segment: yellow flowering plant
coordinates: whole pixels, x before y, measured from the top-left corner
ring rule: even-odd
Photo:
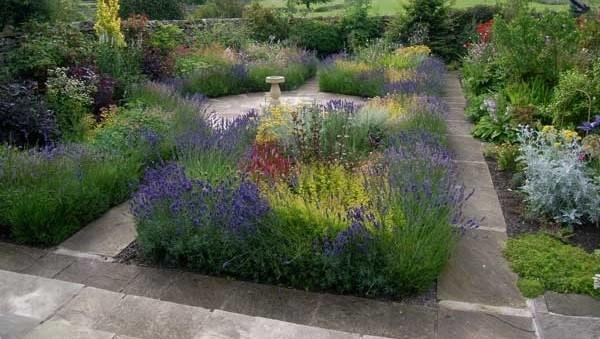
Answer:
[[[120,7],[119,0],[98,0],[97,3],[96,22],[94,28],[101,41],[111,43],[117,46],[121,47],[126,45],[124,36],[121,30],[121,20],[119,16],[119,9]]]

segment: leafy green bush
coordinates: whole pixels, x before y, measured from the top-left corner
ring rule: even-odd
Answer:
[[[46,23],[31,23],[25,27],[25,34],[20,45],[15,49],[10,51],[8,57],[8,66],[12,74],[19,76],[36,78],[36,80],[45,81],[47,74],[47,70],[70,65],[84,61],[90,57],[92,49],[92,40],[81,33],[80,30],[67,24],[57,23],[50,24]]]
[[[344,40],[340,27],[337,24],[327,23],[317,20],[306,20],[300,20],[293,22],[290,28],[289,39],[292,43],[304,48],[315,51],[320,57],[342,51],[345,47]]]
[[[382,24],[378,19],[369,16],[368,11],[370,7],[370,0],[354,0],[348,4],[348,6],[341,21],[341,27],[342,31],[345,36],[346,45],[352,50],[355,51],[366,46],[371,40],[375,40],[381,36],[382,28],[381,30]]]
[[[77,10],[79,5],[79,1],[73,0],[38,0],[34,1],[12,0],[4,0],[2,3],[2,10],[0,13],[0,30],[7,25],[18,25],[32,20],[56,22],[57,21],[73,21],[78,19]]]
[[[161,25],[154,30],[150,35],[150,40],[149,38],[148,44],[152,47],[160,49],[163,53],[167,53],[174,50],[178,46],[183,42],[184,34],[183,30],[176,25],[170,24]]]
[[[391,21],[386,32],[387,38],[392,41],[410,44],[424,44],[430,47],[435,54],[446,59],[452,57],[451,52],[447,47],[447,40],[451,35],[451,31],[449,11],[450,6],[448,0],[411,0],[405,5],[403,13]]]
[[[200,5],[193,14],[193,17],[198,19],[207,18],[238,18],[242,17],[243,11],[247,1],[241,0],[207,0],[204,4]]]
[[[541,284],[544,289],[562,293],[572,293],[585,294],[600,297],[600,291],[593,288],[593,275],[600,271],[600,256],[587,253],[582,249],[562,242],[548,235],[540,234],[534,234],[508,240],[505,254],[513,270],[523,279]],[[542,292],[537,286],[533,292],[529,287],[530,283],[520,283],[519,287],[524,288],[523,293],[532,297]]]
[[[289,29],[287,20],[279,12],[272,8],[261,6],[258,2],[254,2],[244,10],[243,16],[247,25],[248,25],[252,38],[258,41],[287,40]]]
[[[185,8],[183,0],[121,0],[120,7],[120,13],[121,18],[126,19],[133,14],[145,14],[150,20],[180,20],[185,18]]]
[[[595,63],[592,69],[587,72],[583,72],[575,69],[567,71],[561,74],[559,82],[554,91],[554,95],[548,108],[553,112],[553,123],[558,126],[566,128],[571,128],[578,127],[581,123],[593,120],[595,114],[600,111],[600,63]]]
[[[108,74],[117,80],[117,97],[124,97],[131,87],[144,79],[141,73],[142,53],[140,49],[133,47],[122,48],[103,43],[99,43],[95,48],[96,66],[101,74]]]
[[[508,20],[501,17],[496,18],[493,27],[493,45],[497,54],[495,58],[499,68],[507,79],[517,81],[521,80],[528,81],[539,77],[547,84],[552,86],[557,83],[561,72],[573,66],[575,56],[577,52],[580,34],[572,17],[567,13],[559,13],[551,12],[535,15],[528,11],[521,11],[514,19]]]
[[[124,156],[117,153],[100,153],[81,145],[71,145],[26,152],[7,148],[0,148],[0,157],[4,166],[11,169],[0,174],[0,223],[9,227],[11,236],[18,242],[25,244],[49,246],[58,244],[88,223],[97,218],[111,207],[126,200],[137,181],[141,164],[138,158],[130,156]]]
[[[217,44],[239,50],[243,49],[249,42],[251,33],[246,25],[242,25],[237,22],[228,22],[216,22],[194,33],[194,41],[198,48]]]
[[[49,70],[49,77],[46,83],[46,95],[48,103],[55,113],[58,126],[62,134],[63,140],[75,140],[81,138],[88,127],[91,117],[91,111],[93,102],[93,94],[96,90],[95,83],[96,79],[88,79],[86,81],[69,76],[66,68],[58,68],[53,70]]]

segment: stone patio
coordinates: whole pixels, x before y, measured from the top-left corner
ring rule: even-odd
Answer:
[[[535,300],[525,300],[516,287],[516,278],[500,253],[506,240],[506,224],[482,153],[483,145],[470,136],[471,125],[464,116],[465,102],[457,75],[451,73],[446,79],[450,112],[447,118],[449,139],[456,155],[460,177],[475,194],[464,207],[465,216],[481,220],[481,228],[468,232],[460,241],[437,285],[438,303],[424,305],[407,302],[393,302],[309,292],[206,276],[193,273],[114,263],[113,258],[135,239],[135,226],[125,204],[116,207],[56,248],[45,250],[0,243],[0,338],[109,338],[113,339],[194,338],[400,338],[600,338],[600,301],[588,297],[550,293]],[[264,104],[264,95],[260,93],[211,99],[212,108],[227,119]],[[282,102],[291,104],[340,99],[363,99],[318,92],[317,82],[313,80],[296,91],[283,93]]]

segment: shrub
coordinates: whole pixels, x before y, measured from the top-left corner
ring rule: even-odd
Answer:
[[[578,224],[583,221],[596,222],[600,219],[600,186],[586,172],[586,164],[580,157],[583,152],[582,147],[576,137],[577,133],[570,131],[558,132],[552,128],[548,127],[540,132],[535,132],[527,128],[522,129],[519,134],[520,154],[519,160],[525,164],[525,175],[527,180],[522,189],[527,195],[526,200],[533,212],[541,216],[549,215],[558,221],[569,225]]]
[[[450,7],[448,1],[444,0],[411,0],[405,7],[404,13],[391,21],[386,33],[389,40],[410,44],[424,44],[430,47],[435,54],[446,59],[452,57],[451,52],[447,47],[446,39],[451,36],[451,30],[448,12]]]
[[[288,23],[279,12],[272,8],[261,6],[258,2],[254,2],[244,10],[243,16],[248,27],[251,33],[252,38],[258,41],[286,40],[289,32]]]
[[[553,112],[553,121],[555,125],[566,128],[573,128],[584,122],[591,121],[595,112],[600,112],[600,64],[596,63],[590,71],[586,72],[582,72],[574,69],[565,72],[561,74],[559,82],[555,89],[549,109]]]
[[[98,0],[96,6],[97,6],[96,21],[94,25],[94,28],[101,42],[113,44],[121,47],[125,45],[125,39],[121,29],[121,20],[119,17],[119,0]]]
[[[246,25],[241,25],[236,22],[216,22],[209,26],[195,32],[194,42],[200,47],[215,45],[219,45],[229,47],[238,50],[244,49],[249,42],[249,38],[251,33]]]
[[[135,157],[125,157],[119,154],[99,153],[79,145],[70,145],[23,152],[13,149],[3,149],[1,156],[4,167],[12,169],[0,173],[0,223],[9,227],[11,236],[19,243],[35,245],[51,246],[60,243],[87,223],[92,221],[113,206],[126,200],[137,179],[140,163]]]
[[[293,43],[304,48],[315,51],[319,56],[323,56],[339,52],[343,50],[345,46],[341,30],[337,25],[323,22],[316,20],[297,20],[291,26],[289,36],[289,40]]]
[[[121,0],[120,13],[121,18],[125,19],[134,14],[144,14],[151,20],[180,20],[185,18],[185,7],[182,0]]]
[[[501,17],[496,18],[493,27],[493,45],[497,54],[495,58],[504,75],[511,80],[521,80],[528,81],[538,77],[551,87],[557,83],[560,72],[571,67],[574,61],[574,56],[578,49],[579,33],[571,16],[567,13],[546,13],[538,15],[533,15],[527,11],[521,11],[514,19],[508,20]]]
[[[150,35],[148,43],[151,47],[158,49],[164,53],[168,53],[172,51],[183,42],[184,37],[184,33],[182,29],[176,25],[170,24],[165,24],[167,25],[162,25],[155,29]]]
[[[562,293],[569,293],[586,294],[599,297],[600,293],[597,289],[594,289],[592,277],[600,271],[600,256],[587,253],[582,249],[562,242],[548,235],[540,234],[532,234],[513,239],[509,239],[505,253],[513,270],[524,280],[533,282],[526,284],[522,282],[518,284],[523,293],[533,297],[542,293],[544,289]],[[534,290],[525,287],[532,284],[536,285]],[[542,285],[541,290],[537,285]]]
[[[0,143],[8,143],[20,146],[42,146],[54,142],[60,134],[54,113],[48,107],[44,97],[38,94],[37,82],[27,81],[22,83],[12,83],[0,86]]]
[[[200,5],[196,10],[192,16],[199,19],[204,18],[241,18],[247,1],[241,0],[207,0],[204,4]]]
[[[368,15],[368,11],[370,7],[370,0],[354,0],[349,4],[341,22],[341,28],[344,34],[347,45],[351,50],[356,50],[367,45],[368,42],[377,38],[380,36],[380,22],[376,19]]]
[[[52,24],[47,24],[31,23],[25,29],[25,34],[19,47],[10,51],[8,56],[9,66],[11,73],[24,77],[30,77],[43,82],[46,78],[47,74],[47,70],[70,65],[86,60],[90,57],[92,44],[90,40],[77,29],[69,25],[56,23]]]
[[[116,87],[117,97],[123,97],[132,85],[136,84],[142,80],[141,68],[141,64],[143,56],[139,49],[131,47],[123,48],[112,46],[109,44],[101,43],[96,46],[95,52],[96,58],[96,63],[99,73],[110,76],[118,82]]]
[[[72,0],[41,0],[33,1],[11,0],[5,0],[2,4],[2,11],[0,14],[0,29],[2,29],[7,25],[17,25],[34,20],[39,21],[48,21],[52,22],[59,21],[72,21],[78,19],[77,13],[78,1]]]
[[[86,81],[69,76],[66,68],[58,68],[49,72],[49,77],[46,83],[47,90],[46,95],[49,104],[53,109],[55,113],[58,126],[64,139],[69,140],[80,138],[88,127],[89,119],[86,119],[91,111],[93,100],[93,95],[96,91],[96,75],[91,71],[90,78]]]

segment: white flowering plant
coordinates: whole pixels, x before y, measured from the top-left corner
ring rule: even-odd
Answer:
[[[576,132],[567,130],[558,131],[551,126],[546,126],[540,132],[526,126],[520,128],[518,135],[521,154],[519,160],[525,164],[526,183],[520,188],[527,194],[526,200],[532,212],[538,215],[551,215],[555,220],[571,227],[584,221],[595,223],[600,222],[600,185],[592,177],[587,170],[585,153]]]

